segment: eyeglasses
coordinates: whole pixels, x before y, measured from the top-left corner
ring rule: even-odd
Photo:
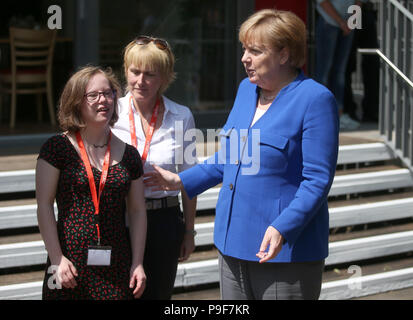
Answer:
[[[115,96],[115,92],[111,90],[106,90],[108,91],[99,92],[95,91],[87,93],[84,95],[89,103],[93,103],[98,101],[100,99],[100,95],[102,95],[108,100],[113,100]]]
[[[169,45],[168,42],[162,39],[150,37],[148,36],[140,36],[135,39],[135,43],[139,45],[145,45],[151,42],[153,42],[156,46],[158,49],[163,50],[169,49]]]

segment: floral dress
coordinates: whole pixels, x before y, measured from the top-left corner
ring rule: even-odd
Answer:
[[[143,173],[140,155],[136,149],[127,144],[122,158],[120,162],[109,167],[107,180],[100,199],[99,223],[101,236],[101,246],[112,246],[111,261],[111,266],[87,266],[87,254],[89,245],[97,245],[96,219],[86,170],[82,160],[69,139],[63,133],[49,138],[42,147],[38,158],[44,160],[60,170],[56,198],[58,212],[57,231],[63,255],[71,261],[78,271],[78,275],[75,279],[78,285],[74,288],[58,288],[48,258],[43,285],[43,299],[91,299],[95,300],[112,299],[133,299],[132,291],[129,287],[131,260],[131,249],[129,236],[125,224],[125,200],[132,180],[138,179]],[[97,193],[101,174],[98,169],[92,167]]]

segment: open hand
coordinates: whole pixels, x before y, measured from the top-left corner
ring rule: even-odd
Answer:
[[[148,172],[143,175],[145,187],[149,187],[155,191],[160,191],[181,190],[181,180],[178,174],[173,173],[169,171],[155,165],[152,165],[155,171]]]

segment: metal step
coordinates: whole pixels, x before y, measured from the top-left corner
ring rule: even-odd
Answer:
[[[413,187],[413,178],[411,172],[407,169],[397,169],[395,170],[390,170],[364,173],[335,176],[329,195],[330,196],[334,196],[358,193],[369,192],[399,188],[409,187]]]
[[[330,208],[329,210],[330,216],[330,228],[332,228],[369,223],[386,221],[413,217],[413,198],[406,198],[402,199],[399,199],[369,203]]]
[[[413,287],[413,268],[407,268],[405,269],[398,270],[358,277],[352,277],[348,279],[328,282],[323,283],[320,298],[320,300],[342,300],[371,295],[389,291],[412,287]]]
[[[389,292],[396,299],[411,300],[413,296],[412,272],[411,268],[404,268],[398,270],[383,272],[357,277],[353,277],[343,280],[323,282],[320,296],[320,300],[345,300],[349,299],[358,300],[384,300],[388,300]],[[210,288],[173,294],[172,300],[220,300],[219,284]]]
[[[329,244],[330,254],[326,261],[326,265],[331,267],[340,264],[403,253],[413,251],[413,231],[404,231],[347,240],[335,241]],[[343,206],[330,208],[330,227],[333,228],[413,217],[413,198],[405,198],[378,202]],[[381,273],[359,277],[362,284],[361,290],[353,290],[360,287],[353,277],[349,279],[324,282],[320,299],[345,299],[413,286],[413,270],[408,269]],[[333,196],[409,187],[413,186],[413,178],[407,169],[395,169],[384,171],[336,175],[329,196]],[[41,265],[45,263],[47,255],[42,240],[0,245],[0,268]],[[179,264],[175,284],[175,288],[183,288],[218,282],[218,260],[212,255],[205,255],[202,261],[191,261]],[[360,145],[340,146],[339,157],[339,164],[393,160],[395,155],[382,143],[370,143]],[[25,205],[0,207],[0,230],[37,226],[36,204]],[[34,191],[34,170],[21,170],[10,172],[0,172],[0,193],[27,191]],[[26,283],[0,286],[0,299],[41,299],[42,280]],[[195,228],[198,232],[195,241],[196,247],[213,245],[213,221],[208,222],[196,223]],[[219,188],[211,188],[198,197],[197,211],[215,209]]]
[[[325,262],[326,266],[334,265],[338,264],[387,256],[413,251],[413,231],[396,233],[343,241],[333,242],[329,244],[329,249],[330,253]],[[190,263],[185,263],[178,265],[177,278],[176,276],[175,287],[188,286],[196,284],[200,284],[211,283],[219,281],[218,266],[218,259],[208,259],[210,260]]]
[[[349,240],[332,242],[329,243],[329,255],[326,260],[326,266],[331,265],[386,256],[413,251],[413,231],[407,231]],[[7,268],[38,265],[45,264],[47,256],[43,241],[32,241],[5,245],[0,245],[0,264],[1,268]],[[175,284],[175,286],[185,286],[215,282],[218,275],[218,264],[217,259],[207,259],[209,260],[183,263],[179,264]]]
[[[339,150],[337,162],[338,165],[353,163],[371,162],[380,161],[384,161],[393,159],[396,157],[394,153],[391,148],[384,143],[380,142],[376,142],[374,143],[355,144],[349,145],[340,145]],[[198,157],[199,163],[204,161],[209,157],[205,156],[206,157]]]
[[[354,225],[393,220],[413,217],[413,198],[402,198],[393,200],[383,201],[330,208],[330,228],[335,228]],[[20,228],[27,227],[37,226],[36,205],[25,205],[20,206],[0,208],[0,229]],[[195,239],[195,246],[209,245],[213,243],[213,239],[214,221],[202,223],[195,223],[195,229],[198,233]],[[211,220],[214,218],[211,215]]]
[[[21,170],[0,172],[0,193],[7,193],[20,192],[31,191],[35,190],[35,172],[34,168],[29,170]]]
[[[38,225],[37,216],[37,204],[29,204],[31,205],[8,206],[4,207],[0,207],[0,230],[16,228],[33,227]],[[55,203],[54,208],[56,219],[57,217],[57,207]]]
[[[377,172],[361,173],[336,176],[330,191],[329,196],[336,196],[355,193],[371,192],[393,188],[413,187],[413,179],[411,174],[408,169],[397,169]],[[0,207],[0,230],[12,228],[35,226],[37,225],[37,215],[36,213],[37,207],[34,203],[33,205],[13,206]],[[216,187],[208,190],[198,196],[197,207],[198,211],[202,210],[215,209],[220,188]],[[405,200],[398,203],[389,203],[387,208],[377,213],[381,216],[385,215],[385,210],[389,209],[396,211],[406,208],[411,210],[411,201]],[[337,219],[346,219],[346,208],[331,210],[337,213]],[[365,212],[370,210],[368,205],[350,209],[359,209]],[[332,212],[332,226],[336,224],[335,216]],[[360,214],[360,222],[364,218],[369,219]],[[370,206],[374,208],[375,204]],[[55,212],[57,212],[56,205]]]
[[[380,142],[375,143],[369,143],[365,144],[349,145],[339,146],[339,150],[337,164],[341,164],[358,163],[366,162],[381,161],[390,160],[396,158],[396,157],[392,149],[385,144]]]
[[[390,291],[413,287],[413,268],[402,269],[362,276],[352,276],[346,279],[333,281],[323,282],[320,296],[320,300],[343,300],[372,295],[385,292]],[[4,286],[0,286],[0,300],[40,300],[43,281],[36,281],[27,283],[10,285]],[[217,273],[211,275],[216,278]],[[217,278],[216,282],[220,281]]]
[[[47,255],[43,241],[32,241],[28,242],[24,242],[11,244],[0,245],[0,268],[6,268],[37,265],[46,263]]]
[[[330,208],[329,210],[330,216],[330,228],[335,228],[363,224],[401,219],[413,217],[413,198],[406,198],[402,199],[399,199],[369,203]],[[194,226],[198,233],[195,239],[196,246],[212,244],[213,242],[213,238],[214,222],[209,222],[197,224]]]
[[[43,281],[37,281],[33,282],[4,286],[0,286],[0,300],[41,300],[41,293]]]
[[[384,160],[389,160],[394,158],[394,155],[390,149],[383,143],[372,143],[370,144],[365,144],[346,146],[340,146],[339,151],[338,164],[342,164],[362,162],[370,162]],[[6,171],[0,172],[0,193],[8,193],[29,191],[33,191],[35,188],[35,172],[34,168],[29,170],[22,170]],[[33,167],[36,165],[33,162]]]

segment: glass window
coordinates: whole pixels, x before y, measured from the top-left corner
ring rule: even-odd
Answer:
[[[189,106],[193,111],[230,109],[236,92],[236,69],[240,60],[236,58],[238,45],[237,34],[236,16],[237,0],[153,0],[149,1],[139,0],[128,0],[122,1],[122,7],[119,3],[109,0],[102,0],[100,4],[100,37],[99,54],[100,64],[111,66],[125,83],[122,65],[122,51],[125,45],[135,37],[139,35],[150,35],[166,39],[170,44],[176,57],[176,67],[177,78],[165,94],[176,102]]]

